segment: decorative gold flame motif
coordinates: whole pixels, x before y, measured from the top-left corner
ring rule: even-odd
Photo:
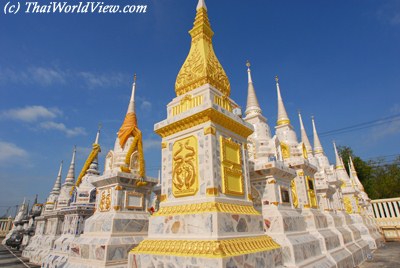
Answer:
[[[99,211],[101,212],[105,212],[110,210],[111,206],[111,189],[108,189],[101,192],[101,197],[99,205]]]
[[[218,60],[213,49],[212,40],[213,32],[210,25],[206,9],[202,8],[198,8],[193,28],[190,32],[192,39],[190,51],[177,77],[175,85],[175,89],[177,96],[182,95],[198,87],[208,83],[221,91],[224,95],[229,96],[230,92],[230,83],[222,66]]]
[[[190,136],[190,137],[180,140],[174,143],[173,148],[173,195],[176,197],[188,196],[193,195],[197,192],[198,188],[198,180],[197,147],[197,140],[194,136]]]

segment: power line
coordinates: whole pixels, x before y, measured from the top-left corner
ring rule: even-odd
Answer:
[[[395,122],[400,120],[400,112],[399,114],[395,114],[390,116],[361,123],[349,126],[336,129],[323,132],[320,133],[319,136],[322,137],[328,136],[336,134],[341,134],[354,131],[360,130],[371,127],[378,126],[390,123]],[[314,135],[310,135],[311,138]]]

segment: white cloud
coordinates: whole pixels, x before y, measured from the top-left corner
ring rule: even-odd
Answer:
[[[22,121],[27,122],[34,122],[40,119],[53,119],[62,114],[60,110],[56,108],[47,108],[43,106],[26,106],[26,107],[7,110],[0,113],[0,118],[10,119]]]
[[[89,89],[100,88],[109,88],[124,85],[127,77],[121,73],[98,73],[87,71],[82,71],[62,70],[56,67],[34,66],[18,70],[0,66],[0,83],[6,84],[10,83],[28,85],[39,85],[45,87],[56,85],[72,83],[77,83]]]
[[[378,19],[382,21],[383,22],[388,23],[395,26],[400,24],[400,3],[397,1],[388,1],[378,9],[377,14]]]
[[[86,86],[90,89],[99,88],[115,87],[124,84],[125,80],[125,76],[119,73],[109,74],[98,74],[91,72],[80,72],[76,75],[81,78]]]
[[[13,162],[17,160],[25,160],[28,156],[28,152],[23,149],[12,143],[0,141],[0,163],[9,162]]]
[[[151,111],[152,107],[152,105],[149,101],[143,100],[140,107],[141,109],[141,110],[149,112],[147,111]]]
[[[161,147],[161,140],[157,139],[145,139],[144,141],[143,139],[143,144],[144,150],[155,149],[160,149]]]
[[[39,84],[45,86],[49,86],[55,84],[61,84],[65,83],[66,78],[67,74],[61,71],[54,68],[42,67],[32,67],[28,69],[29,77],[30,77]]]
[[[81,135],[85,135],[87,134],[84,128],[80,127],[75,127],[70,129],[65,126],[65,124],[61,123],[54,122],[50,121],[46,121],[39,124],[39,127],[48,130],[57,130],[64,133],[69,137],[77,136]]]

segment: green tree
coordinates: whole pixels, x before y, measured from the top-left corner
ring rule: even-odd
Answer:
[[[342,158],[347,171],[349,172],[348,168],[349,156],[351,156],[359,179],[363,185],[366,192],[371,199],[377,199],[399,197],[400,195],[400,156],[392,162],[387,164],[384,159],[372,160],[366,162],[354,154],[353,150],[347,146],[339,146],[338,151]]]

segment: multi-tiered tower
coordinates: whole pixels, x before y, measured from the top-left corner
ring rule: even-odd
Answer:
[[[336,173],[337,179],[342,183],[341,187],[336,190],[339,192],[339,196],[342,196],[342,201],[344,205],[345,210],[338,210],[337,214],[342,220],[343,225],[351,232],[352,239],[362,250],[364,258],[365,259],[369,256],[371,252],[368,243],[362,239],[360,231],[355,227],[353,222],[349,214],[357,213],[358,209],[358,203],[357,194],[349,177],[345,169],[342,158],[339,156],[335,142],[334,147],[336,162]]]
[[[293,196],[290,188],[291,182],[297,175],[295,170],[284,163],[285,160],[282,155],[282,151],[281,143],[277,136],[271,137],[270,130],[266,119],[262,114],[256,95],[251,75],[249,63],[248,65],[248,92],[246,114],[245,121],[251,123],[255,130],[253,134],[249,136],[248,140],[249,156],[249,168],[252,186],[252,193],[254,204],[257,210],[262,211],[264,222],[264,227],[266,234],[272,237],[282,247],[283,263],[285,267],[333,267],[333,262],[329,261],[322,251],[318,239],[308,231],[304,216],[296,209],[292,205]],[[280,107],[284,109],[283,102]]]
[[[276,81],[278,100],[278,119],[276,129],[276,134],[281,141],[282,154],[287,164],[295,168],[297,173],[296,178],[292,181],[294,185],[292,185],[293,194],[298,199],[293,202],[301,210],[301,214],[304,216],[307,226],[307,231],[319,239],[319,245],[322,252],[334,266],[341,267],[348,267],[353,265],[351,257],[347,250],[341,245],[339,235],[331,230],[328,225],[327,219],[318,206],[314,176],[318,168],[309,161],[308,156],[310,153],[310,144],[298,143],[296,135],[292,127],[282,100],[278,78],[276,76]],[[322,150],[319,140],[316,144],[315,150]],[[317,164],[317,160],[313,158],[310,160]],[[304,138],[305,131],[303,125],[303,137]]]
[[[108,153],[106,157],[104,174],[91,180],[91,184],[97,189],[95,213],[85,221],[83,234],[74,240],[71,244],[70,254],[65,267],[74,267],[78,268],[91,267],[125,267],[128,259],[128,251],[147,236],[148,228],[148,209],[151,192],[151,188],[157,183],[157,179],[145,176],[145,165],[142,140],[142,135],[137,123],[137,118],[135,107],[136,76],[135,74],[130,101],[124,121],[118,133],[113,150]]]
[[[230,84],[224,70],[214,52],[212,42],[213,31],[210,26],[206,6],[203,0],[199,0],[194,26],[190,32],[192,39],[190,51],[176,79],[175,89],[177,96],[167,105],[167,119],[155,125],[155,132],[162,137],[162,189],[160,209],[150,218],[149,237],[130,252],[129,267],[247,267],[275,267],[280,265],[280,248],[271,238],[264,234],[262,216],[253,206],[247,164],[247,153],[246,146],[247,138],[253,131],[252,126],[242,120],[239,107],[230,97]]]
[[[381,247],[383,245],[384,241],[383,237],[379,231],[379,228],[369,214],[369,210],[371,207],[370,200],[367,194],[365,193],[364,188],[359,179],[356,171],[351,157],[349,157],[349,167],[350,179],[353,187],[357,194],[358,209],[359,209],[357,213],[351,213],[350,215],[354,223],[354,225],[360,232],[363,239],[368,242],[368,244],[371,250]]]
[[[59,191],[59,194],[57,198],[54,202],[55,204],[53,210],[49,211],[45,214],[46,220],[44,234],[43,238],[41,240],[40,247],[35,251],[34,255],[30,257],[30,262],[36,264],[41,265],[49,254],[53,246],[55,241],[60,237],[62,230],[64,215],[60,212],[61,208],[68,207],[70,202],[71,197],[70,192],[74,184],[75,178],[75,167],[76,147],[74,147],[73,152],[72,158],[67,175],[64,182]]]
[[[28,246],[23,250],[22,255],[24,258],[28,258],[32,263],[31,259],[35,258],[35,256],[38,256],[39,250],[44,246],[45,240],[46,222],[49,217],[56,217],[56,215],[53,211],[59,195],[61,187],[61,178],[63,162],[61,162],[57,177],[54,185],[42,209],[41,215],[36,218],[36,223],[35,234],[32,238]]]
[[[92,150],[87,159],[76,181],[75,186],[69,187],[69,194],[72,194],[71,203],[69,206],[60,209],[59,213],[63,215],[64,217],[61,236],[54,242],[54,246],[47,257],[44,260],[42,267],[50,268],[51,267],[63,267],[66,262],[67,262],[70,251],[72,241],[83,233],[84,223],[87,218],[93,214],[95,206],[96,193],[96,189],[91,182],[100,174],[98,170],[98,155],[101,149],[99,143],[100,128],[99,127]]]

